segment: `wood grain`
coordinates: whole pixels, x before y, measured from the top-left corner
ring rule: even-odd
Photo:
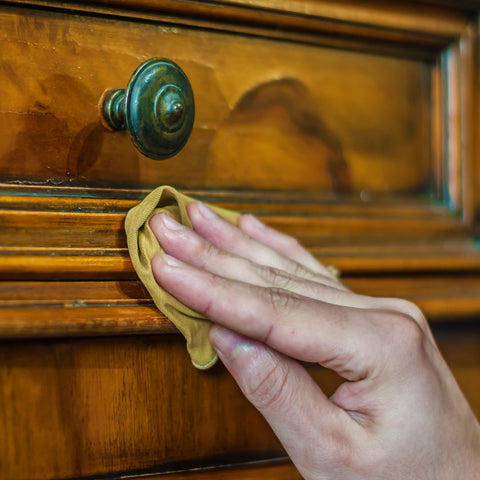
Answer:
[[[440,274],[447,272],[465,273],[478,271],[480,267],[480,257],[477,246],[468,238],[445,246],[442,241],[383,245],[379,244],[354,246],[355,238],[351,239],[352,245],[334,246],[336,240],[342,240],[341,236],[324,240],[323,248],[311,248],[312,252],[325,264],[333,264],[346,275],[409,273],[421,273],[436,272]],[[40,253],[30,246],[25,252],[17,249],[3,250],[0,263],[0,280],[24,280],[28,279],[45,280],[125,280],[137,278],[126,252],[113,251],[111,256],[82,249],[78,250],[44,251]]]
[[[446,42],[459,36],[471,17],[462,8],[464,2],[453,5],[460,8],[443,8],[440,2],[429,2],[436,5],[416,5],[411,2],[387,2],[349,1],[335,2],[303,0],[274,2],[266,0],[244,2],[232,0],[209,2],[198,1],[178,2],[170,0],[102,0],[94,5],[83,1],[55,3],[48,0],[16,0],[15,3],[74,9],[81,12],[94,12],[98,14],[109,14],[161,21],[173,21],[185,25],[224,30],[227,24],[230,31],[314,43],[328,44],[335,47],[366,49],[375,51],[425,56],[431,55],[438,49],[446,46]]]
[[[55,341],[12,342],[0,344],[0,447],[2,451],[0,474],[3,479],[39,480],[64,478],[148,469],[158,471],[172,463],[186,468],[194,462],[199,466],[225,463],[232,458],[264,459],[284,455],[277,440],[257,411],[247,402],[226,371],[220,366],[211,371],[201,372],[191,366],[182,337],[172,336],[125,337]],[[339,383],[335,376],[320,372],[325,388],[332,391]]]
[[[417,61],[258,39],[149,23],[138,24],[117,19],[89,17],[88,23],[80,16],[34,10],[16,10],[3,6],[0,10],[0,45],[2,49],[0,80],[6,92],[0,112],[0,127],[4,134],[0,142],[0,180],[21,184],[146,188],[165,182],[184,187],[246,188],[315,191],[366,190],[388,192],[422,192],[429,180],[428,135],[428,64]],[[163,162],[153,162],[137,153],[125,133],[110,133],[100,125],[97,103],[105,89],[125,86],[136,67],[145,59],[154,56],[167,56],[180,64],[190,79],[195,94],[197,118],[190,141],[179,155]],[[338,161],[346,163],[351,180],[337,186],[331,168]],[[295,87],[286,92],[275,87],[279,81]],[[237,123],[240,114],[243,126],[231,134],[232,123]],[[243,146],[241,163],[234,149],[240,141]],[[259,102],[245,102],[249,95],[258,95]],[[296,96],[301,109],[294,110]],[[319,165],[312,175],[312,162]],[[374,176],[367,174],[373,169],[378,173]],[[242,142],[245,135],[252,141]]]
[[[126,238],[124,230],[125,215],[117,213],[37,212],[24,211],[8,212],[0,210],[0,244],[4,249],[12,251],[30,247],[48,251],[84,249],[86,254],[90,248],[97,252],[126,248]],[[376,237],[416,238],[420,239],[437,235],[452,236],[461,236],[465,230],[464,225],[451,217],[421,217],[403,218],[401,222],[395,217],[382,216],[348,217],[341,218],[328,215],[323,216],[303,215],[280,215],[259,217],[267,223],[278,230],[297,235],[306,246],[319,245],[322,238],[331,240],[336,236],[352,236],[364,234],[368,231],[371,241]]]
[[[270,462],[257,462],[239,467],[231,467],[216,469],[197,469],[191,472],[169,473],[168,479],[175,480],[185,480],[193,478],[196,480],[203,480],[207,479],[218,480],[258,480],[266,478],[272,479],[293,480],[301,480],[302,478],[294,466],[290,463],[277,465]],[[155,475],[151,476],[142,476],[143,479],[150,480],[165,478],[163,475]],[[264,465],[257,465],[260,463],[264,463]]]
[[[52,307],[45,307],[35,308],[34,313],[24,306],[17,308],[11,308],[4,310],[0,316],[0,337],[13,339],[30,338],[75,337],[139,334],[169,334],[178,332],[171,322],[153,306],[122,307],[110,306],[81,308],[80,300],[75,306],[60,309]]]
[[[190,469],[194,463],[200,468],[228,463],[233,458],[265,459],[284,456],[280,446],[260,415],[249,405],[221,365],[208,372],[197,371],[189,363],[183,340],[177,335],[160,336],[6,342],[0,342],[0,446],[2,453],[0,475],[6,480],[48,480],[92,475],[96,477],[108,472],[115,477],[130,472],[166,472],[174,462],[177,470]],[[434,331],[441,349],[475,412],[480,414],[480,398],[476,380],[480,372],[480,333],[478,326],[446,325]],[[310,373],[329,396],[341,380],[324,369],[311,368]]]
[[[0,79],[3,93],[0,108],[0,424],[0,479],[10,480],[59,480],[69,478],[139,478],[300,479],[281,447],[261,416],[244,398],[222,365],[206,373],[192,368],[181,335],[155,307],[134,273],[127,253],[123,225],[125,213],[158,184],[171,183],[204,200],[257,215],[268,224],[300,239],[322,262],[340,267],[346,285],[364,295],[404,297],[416,302],[427,315],[439,345],[475,412],[480,415],[480,327],[480,252],[474,238],[480,195],[478,151],[478,50],[477,1],[432,1],[216,0],[109,0],[87,1],[14,0],[0,4]],[[106,88],[124,87],[138,63],[155,56],[170,57],[184,68],[193,85],[198,113],[193,134],[182,154],[165,162],[152,162],[136,153],[126,134],[106,132],[99,123],[98,100]],[[342,380],[322,368],[307,367],[328,396]]]
[[[149,295],[139,281],[72,281],[68,282],[34,281],[12,282],[0,282],[0,338],[18,339],[60,337],[75,337],[115,335],[166,334],[179,333],[165,316],[156,309]],[[477,275],[423,276],[409,276],[353,277],[344,279],[344,283],[354,291],[368,296],[406,298],[419,306],[432,324],[466,321],[476,323],[480,313],[480,279]]]

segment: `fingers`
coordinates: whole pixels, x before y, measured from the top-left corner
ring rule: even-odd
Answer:
[[[320,263],[294,238],[277,231],[267,226],[252,215],[244,215],[239,218],[238,225],[239,229],[252,238],[263,244],[267,245],[277,252],[288,258],[289,258],[300,264],[305,266],[314,272],[330,277],[334,278],[329,270]]]
[[[384,309],[394,309],[396,300],[392,299],[378,299],[353,293],[348,290],[339,289],[336,281],[323,276],[308,280],[269,266],[260,265],[242,257],[222,250],[216,247],[192,230],[180,224],[167,215],[161,214],[152,218],[150,225],[165,251],[170,255],[184,262],[219,276],[263,287],[274,287],[284,289],[306,297],[338,305],[361,308]],[[228,228],[234,228],[229,223]]]
[[[151,219],[150,226],[166,253],[184,262],[218,275],[228,278],[267,287],[273,286],[286,289],[306,296],[326,298],[333,301],[338,298],[349,304],[357,297],[353,294],[338,290],[336,282],[326,277],[319,279],[315,277],[321,284],[298,277],[281,270],[255,263],[250,260],[220,249],[209,242],[191,229],[180,224],[166,214],[160,214]],[[327,286],[332,287],[326,289],[321,286]]]
[[[194,202],[188,205],[188,211],[194,230],[211,243],[221,249],[250,260],[258,264],[267,265],[300,277],[313,280],[322,281],[327,278],[330,283],[333,281],[340,288],[345,289],[328,271],[324,272],[316,272],[292,259],[287,257],[276,251],[266,244],[256,240],[217,215],[205,205],[200,202]]]
[[[318,462],[325,467],[329,460],[329,449],[338,447],[331,444],[333,439],[345,439],[357,432],[361,433],[361,428],[347,413],[330,402],[303,367],[296,362],[274,351],[263,344],[220,327],[213,327],[210,334],[211,340],[225,366],[230,372],[249,401],[261,412],[284,446],[292,460],[299,465],[305,464],[305,457],[310,457],[309,465]]]
[[[373,357],[373,352],[383,351],[383,346],[374,344],[379,340],[371,321],[377,314],[376,310],[342,307],[295,294],[281,289],[260,287],[246,283],[224,278],[186,264],[168,255],[159,255],[152,260],[152,270],[158,283],[181,302],[204,315],[212,321],[267,344],[278,351],[301,360],[319,363],[336,371],[345,378],[352,380],[363,378],[376,366],[378,359]]]

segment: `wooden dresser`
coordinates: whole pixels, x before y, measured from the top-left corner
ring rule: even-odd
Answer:
[[[157,310],[136,276],[129,260],[123,228],[125,213],[157,185],[170,184],[199,198],[256,215],[274,227],[299,237],[320,259],[341,269],[345,282],[356,291],[373,295],[406,297],[417,303],[428,316],[441,348],[474,409],[480,416],[480,251],[475,239],[480,202],[478,78],[478,1],[168,0],[18,0],[0,2],[0,479],[10,480],[155,478],[182,479],[299,479],[262,417],[250,406],[221,365],[203,373],[192,367],[181,336]],[[124,88],[137,65],[152,57],[169,57],[185,70],[195,94],[196,119],[189,142],[176,157],[157,162],[139,154],[125,132],[109,132],[100,122],[99,101],[108,88]],[[311,372],[326,392],[333,392],[340,379],[327,371],[312,367]]]

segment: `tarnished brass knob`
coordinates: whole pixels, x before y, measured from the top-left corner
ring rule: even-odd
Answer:
[[[179,152],[188,140],[193,126],[195,111],[193,92],[189,80],[181,68],[172,61],[164,58],[153,58],[140,65],[133,74],[126,89],[111,90],[104,98],[101,108],[104,121],[112,130],[127,130],[133,143],[142,154],[150,158],[158,160],[169,158]]]

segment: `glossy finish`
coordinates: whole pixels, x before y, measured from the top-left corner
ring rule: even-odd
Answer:
[[[136,278],[127,254],[123,224],[126,212],[153,187],[168,182],[199,198],[258,216],[268,224],[295,236],[320,259],[341,269],[345,285],[363,294],[405,297],[417,303],[427,314],[440,347],[476,413],[480,415],[480,326],[480,249],[473,239],[479,234],[480,166],[478,151],[477,24],[472,1],[426,0],[422,2],[295,0],[109,0],[66,2],[43,0],[13,0],[0,5],[0,132],[0,384],[0,478],[7,480],[63,480],[67,478],[133,478],[141,474],[172,479],[203,478],[247,480],[299,478],[291,465],[277,463],[285,454],[260,415],[249,405],[221,365],[212,372],[198,372],[191,366],[182,340],[171,323],[153,307],[151,299]],[[139,153],[126,133],[108,131],[99,121],[98,100],[107,89],[125,86],[133,71],[147,59],[165,55],[183,67],[195,91],[196,120],[190,139],[176,158],[158,163]],[[321,368],[310,371],[328,396],[341,380]],[[113,103],[112,123],[123,124],[121,92]],[[174,99],[168,129],[174,127],[181,110]]]
[[[137,68],[127,86],[126,90],[118,89],[108,93],[102,106],[102,114],[108,126],[114,130],[122,130],[127,129],[132,141],[136,147],[143,155],[156,160],[165,159],[175,155],[183,148],[189,137],[193,127],[195,112],[193,92],[189,81],[182,69],[171,60],[160,58],[154,58],[145,62]]]
[[[0,83],[8,94],[2,98],[0,113],[0,179],[11,184],[145,190],[165,183],[188,189],[280,192],[284,195],[303,193],[309,195],[359,194],[422,195],[437,182],[429,152],[429,96],[428,79],[430,64],[411,57],[380,56],[371,53],[309,46],[301,43],[245,36],[225,32],[167,26],[160,28],[154,21],[144,22],[113,21],[110,17],[90,16],[86,25],[83,17],[53,11],[21,9],[10,12],[0,7],[0,44],[3,48],[0,66]],[[195,123],[189,141],[175,157],[159,164],[144,157],[133,145],[129,134],[108,132],[99,122],[98,101],[106,89],[125,87],[132,73],[144,59],[160,53],[178,63],[188,76],[195,94]],[[20,84],[11,72],[25,71]],[[28,63],[24,58],[26,36],[28,46]],[[185,9],[188,4],[174,2]]]

